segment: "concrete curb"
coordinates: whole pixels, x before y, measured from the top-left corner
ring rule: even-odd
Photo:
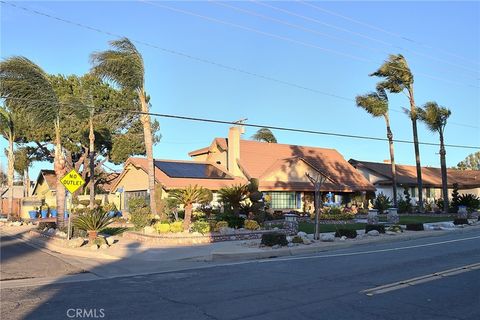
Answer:
[[[43,249],[55,253],[77,257],[86,258],[102,259],[109,260],[118,260],[122,259],[122,258],[106,254],[102,252],[90,252],[82,250],[77,250],[57,245],[53,243],[53,241],[44,238],[40,235],[36,236],[19,234],[13,234],[3,230],[4,233],[15,238],[22,240],[27,244],[38,249]]]
[[[480,230],[480,225],[476,225],[465,228],[446,231],[419,231],[415,234],[401,235],[394,235],[390,236],[386,235],[379,237],[372,237],[353,242],[340,242],[338,241],[328,245],[319,246],[314,244],[306,246],[302,246],[289,248],[281,248],[273,250],[262,250],[260,249],[256,252],[213,252],[211,256],[211,261],[223,261],[221,262],[263,259],[288,256],[295,256],[323,252],[338,249],[342,249],[371,244],[377,244],[397,242],[419,239],[423,238],[436,237],[448,234],[452,232],[460,234],[472,231],[473,230]]]

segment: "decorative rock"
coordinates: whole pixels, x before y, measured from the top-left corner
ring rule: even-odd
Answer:
[[[396,235],[397,233],[398,232],[390,231],[389,231],[384,232],[388,235]]]
[[[232,236],[231,235],[230,240],[232,240],[232,241],[237,239],[236,236]]]
[[[273,246],[272,245],[272,249],[278,249],[282,247],[278,244]]]
[[[108,249],[109,247],[106,243],[104,245],[103,243],[100,247],[100,249]]]
[[[342,241],[346,241],[347,237],[345,236],[343,236],[339,239]]]
[[[296,246],[295,245],[295,244],[290,242],[289,242],[287,246],[290,247]]]
[[[280,229],[278,227],[274,227],[273,229],[274,231],[278,231]]]
[[[81,247],[84,243],[84,239],[82,238],[75,238],[68,241],[67,244],[69,248],[77,248]]]
[[[19,227],[17,226],[22,226],[23,223],[20,221],[16,221],[11,224],[13,226]]]
[[[307,238],[310,240],[314,240],[314,234],[307,234]]]
[[[303,238],[303,244],[308,245],[309,245],[313,242],[311,240],[307,238]]]
[[[468,207],[460,205],[462,206],[458,206],[458,208],[457,217],[461,219],[466,219],[468,215],[468,213],[467,208]]]
[[[297,233],[297,235],[303,238],[307,236],[307,234],[305,232],[301,231]]]
[[[335,236],[332,234],[321,234],[320,236],[320,240],[324,242],[334,242],[335,240]]]
[[[109,246],[113,245],[115,242],[115,241],[114,237],[110,236],[109,236],[105,238],[106,241]]]
[[[62,238],[66,238],[67,236],[67,234],[66,233],[61,231],[58,231],[54,234],[57,236]]]
[[[144,233],[147,234],[152,234],[156,233],[156,231],[154,227],[150,226],[146,226],[145,228],[144,226]]]
[[[374,209],[370,209],[367,216],[367,224],[374,224],[374,225],[378,224],[379,220],[378,214],[378,210]]]
[[[286,236],[286,240],[289,242],[292,242],[293,237],[291,236]]]
[[[94,251],[97,250],[98,250],[98,246],[99,245],[95,244],[90,246],[90,250]]]
[[[54,235],[56,232],[57,231],[53,228],[49,228],[47,231],[47,234],[52,235]]]
[[[380,232],[379,234],[379,231],[375,230],[372,230],[367,233],[369,236],[379,236]]]

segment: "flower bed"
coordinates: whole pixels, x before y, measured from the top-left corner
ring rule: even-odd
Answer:
[[[214,232],[207,233],[203,235],[199,233],[176,233],[154,234],[146,234],[139,232],[130,231],[123,233],[123,237],[129,239],[136,240],[148,243],[155,244],[180,245],[209,243],[225,241],[246,240],[261,239],[262,235],[268,233],[277,232],[286,233],[286,230],[258,230],[254,231],[248,230],[234,230],[233,233],[225,234]]]

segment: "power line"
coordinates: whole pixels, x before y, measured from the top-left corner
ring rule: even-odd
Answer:
[[[144,0],[138,0],[141,2],[153,6],[188,15],[220,24],[226,25],[244,30],[291,43],[293,43],[330,53],[340,55],[355,60],[366,62],[375,63],[375,61],[358,56],[341,52],[316,45],[311,43],[298,40],[280,35],[267,32],[257,29],[219,19],[213,17],[207,16],[190,11],[165,5],[164,3],[151,2]],[[478,86],[470,84],[466,84],[421,72],[416,72],[417,75],[421,75],[425,77],[457,85],[478,88]],[[395,67],[391,67],[400,70],[407,71],[407,69]]]
[[[350,138],[375,141],[390,141],[386,138],[376,137],[341,133],[311,130],[262,124],[247,123],[243,123],[240,125],[244,126],[258,128],[267,128],[275,130],[311,134],[332,136],[346,138]],[[194,117],[171,114],[156,113],[127,109],[111,109],[107,112],[118,112],[125,113],[125,112],[142,115],[148,115],[158,117],[201,122],[234,125],[238,125],[238,121],[230,121],[207,118]],[[480,149],[480,146],[474,146],[451,144],[445,144],[445,147],[473,149]],[[3,99],[10,99],[25,100],[41,102],[46,100],[39,100],[24,98],[9,98],[4,96],[0,96]],[[393,142],[408,144],[413,144],[413,141],[400,139],[394,139]],[[418,142],[419,145],[440,146],[438,143],[422,142]],[[60,103],[72,106],[79,106],[75,104]],[[107,111],[103,109],[103,113]],[[97,106],[92,108],[98,108]]]
[[[315,5],[309,2],[301,0],[294,0],[322,12],[326,13],[333,16],[339,17],[346,20],[384,33],[401,39],[424,47],[429,49],[433,49],[441,51],[448,55],[456,58],[461,59],[467,62],[479,65],[478,61],[471,60],[457,54],[441,48],[436,48],[424,43],[391,31],[385,29],[381,27],[368,23],[364,22],[337,12],[320,7],[316,3]]]

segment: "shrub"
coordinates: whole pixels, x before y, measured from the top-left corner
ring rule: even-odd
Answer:
[[[303,239],[299,236],[294,236],[292,239],[292,243],[303,243]]]
[[[339,216],[343,214],[341,213],[343,213],[341,208],[339,207],[330,207],[329,214],[335,216]]]
[[[200,232],[198,233],[204,234],[210,232],[210,226],[209,222],[205,221],[197,221],[192,224],[191,229],[192,232]]]
[[[112,218],[101,208],[96,208],[94,209],[89,209],[87,213],[83,215],[76,217],[73,221],[73,225],[78,228],[82,230],[89,231],[93,231],[100,232],[104,229],[110,224],[112,223]]]
[[[463,194],[459,196],[458,201],[458,206],[466,206],[468,211],[468,212],[472,212],[480,208],[480,198],[473,194]]]
[[[129,211],[134,211],[139,208],[143,208],[148,207],[148,206],[147,202],[145,198],[135,197],[130,199],[129,198],[128,205]]]
[[[423,223],[412,223],[410,224],[406,224],[406,230],[413,231],[423,231],[424,229]]]
[[[135,209],[130,209],[130,221],[134,226],[135,230],[140,230],[144,228],[145,226],[149,225],[151,221],[151,217],[150,210],[148,207],[135,207]]]
[[[400,225],[394,225],[390,226],[387,230],[393,232],[403,232],[403,230]]]
[[[335,233],[335,237],[340,237],[344,236],[348,238],[353,238],[357,237],[357,232],[356,230],[348,229],[338,229]]]
[[[320,214],[319,219],[322,220],[333,220],[337,221],[350,220],[354,218],[354,216],[350,214],[338,214],[334,215],[330,214]],[[314,218],[314,215],[313,216]]]
[[[170,232],[170,225],[169,223],[165,223],[159,222],[154,225],[155,230],[159,233],[166,233]]]
[[[227,221],[218,221],[215,225],[214,231],[218,232],[222,228],[228,227],[229,226]]]
[[[251,230],[256,230],[260,229],[260,226],[257,221],[253,220],[245,220],[244,224],[246,229]]]
[[[368,223],[365,227],[365,233],[367,233],[372,230],[376,230],[377,231],[380,233],[385,233],[385,226],[383,225],[368,225]]]
[[[170,224],[170,231],[173,233],[183,232],[183,221],[175,221]]]
[[[468,219],[462,218],[458,218],[454,219],[453,223],[456,225],[469,224],[468,221]]]
[[[399,199],[397,204],[398,208],[398,213],[408,213],[410,212],[412,208],[411,204],[407,202],[407,201],[402,198],[400,200]]]
[[[381,192],[376,197],[374,203],[374,208],[378,210],[380,214],[387,210],[388,208],[392,206],[392,203],[390,198]]]
[[[225,217],[225,221],[229,222],[228,223],[228,226],[235,229],[244,227],[244,223],[245,219],[237,216],[230,215]]]
[[[262,244],[266,246],[270,246],[270,247],[275,245],[286,246],[288,243],[285,234],[279,233],[267,233],[262,235],[261,244]]]

